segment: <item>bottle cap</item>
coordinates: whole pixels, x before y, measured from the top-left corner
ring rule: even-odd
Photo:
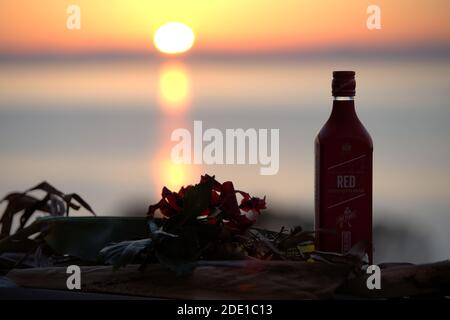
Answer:
[[[355,71],[333,71],[332,90],[332,96],[342,96],[344,97],[349,96],[355,96],[355,89],[356,85],[355,78]]]

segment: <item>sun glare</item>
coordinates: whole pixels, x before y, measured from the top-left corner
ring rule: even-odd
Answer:
[[[156,32],[153,39],[155,47],[161,52],[171,54],[183,53],[191,49],[193,45],[195,40],[195,36],[191,28],[184,24],[179,22],[173,22],[162,25]]]
[[[156,195],[159,196],[162,185],[173,191],[178,191],[182,186],[186,186],[192,183],[200,174],[198,167],[184,164],[177,164],[171,161],[170,155],[172,144],[166,144],[152,159],[151,169],[150,174],[152,182],[153,181],[156,192],[157,191]]]

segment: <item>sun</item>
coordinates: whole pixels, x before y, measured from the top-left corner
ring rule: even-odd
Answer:
[[[190,27],[182,23],[178,22],[171,22],[161,26],[155,33],[153,40],[155,47],[161,52],[169,54],[175,54],[182,53],[186,52],[191,49],[195,41],[195,37],[194,33]]]

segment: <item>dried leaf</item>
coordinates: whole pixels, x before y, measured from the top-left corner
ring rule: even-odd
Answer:
[[[23,229],[36,211],[47,213],[52,216],[62,216],[69,213],[70,208],[77,210],[83,207],[94,215],[95,213],[87,202],[76,193],[66,194],[57,189],[47,182],[45,181],[21,193],[14,192],[5,196],[0,202],[7,201],[9,202],[0,220],[1,225],[0,238],[4,238],[11,234],[11,227],[14,216],[22,211],[23,212],[20,218],[20,223],[19,230]],[[29,193],[38,190],[46,192],[46,194],[41,200],[28,194]],[[77,201],[78,205],[71,200]]]

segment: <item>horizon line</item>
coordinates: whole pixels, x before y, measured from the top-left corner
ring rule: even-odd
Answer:
[[[281,50],[247,51],[204,51],[190,52],[178,55],[170,55],[162,54],[153,50],[149,51],[143,50],[92,50],[71,52],[63,51],[46,51],[26,52],[0,51],[0,62],[20,62],[85,61],[143,59],[157,60],[162,59],[201,60],[232,60],[285,60],[337,58],[386,58],[394,59],[397,58],[450,58],[450,44],[440,44],[413,45],[398,47],[348,47],[340,46],[321,48],[302,49],[298,48]]]

